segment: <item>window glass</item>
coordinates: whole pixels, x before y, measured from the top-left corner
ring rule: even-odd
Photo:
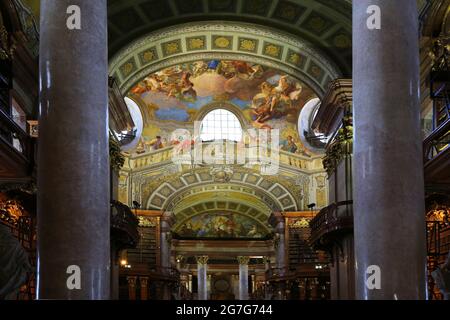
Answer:
[[[212,111],[206,115],[202,122],[201,129],[201,139],[204,141],[223,140],[238,141],[242,141],[242,128],[240,123],[237,117],[231,112],[227,110],[223,109],[217,109]]]

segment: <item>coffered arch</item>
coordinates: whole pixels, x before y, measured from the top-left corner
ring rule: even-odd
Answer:
[[[234,169],[227,182],[218,182],[215,177],[210,171],[210,168],[203,168],[182,174],[162,182],[142,200],[146,207],[159,210],[174,211],[183,200],[195,194],[205,193],[205,195],[215,193],[219,195],[224,195],[224,193],[240,193],[244,195],[242,199],[250,197],[254,199],[255,203],[259,203],[260,211],[269,215],[274,211],[296,211],[303,207],[301,199],[297,199],[289,190],[291,189],[285,186],[286,182],[282,183],[273,178],[262,176],[252,170],[244,170]],[[205,201],[208,201],[209,197],[204,197]],[[248,204],[253,201],[247,200]]]
[[[324,52],[332,59],[337,62],[344,75],[349,75],[351,71],[351,0],[345,0],[131,0],[126,2],[118,0],[109,0],[108,5],[110,56],[112,57],[132,42],[150,32],[174,25],[188,22],[211,21],[216,20],[238,22],[243,21],[270,27],[287,33],[312,43],[314,47]]]
[[[251,195],[240,193],[236,191],[232,192],[220,191],[222,192],[210,192],[197,193],[189,195],[181,200],[175,207],[173,211],[176,218],[175,230],[186,221],[195,216],[207,213],[218,213],[222,212],[233,213],[245,216],[250,219],[254,220],[265,227],[265,229],[270,230],[268,222],[269,217],[272,211],[260,198]]]
[[[222,22],[207,22],[178,25],[154,32],[135,41],[117,53],[110,61],[110,74],[116,78],[123,94],[127,94],[133,86],[149,74],[174,65],[202,60],[239,60],[258,64],[282,71],[304,82],[314,90],[319,96],[323,95],[330,80],[340,77],[342,73],[338,65],[324,53],[305,40],[267,27],[245,23]]]

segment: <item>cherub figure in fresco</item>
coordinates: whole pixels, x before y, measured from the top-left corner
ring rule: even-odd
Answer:
[[[135,94],[142,94],[146,92],[157,92],[162,90],[161,85],[161,80],[156,74],[152,74],[147,77],[134,88],[133,88],[131,92]]]
[[[286,140],[285,140],[281,142],[282,150],[292,153],[296,153],[298,151],[298,147],[294,139],[291,135],[289,135]]]
[[[272,111],[280,101],[289,105],[289,107],[293,107],[293,101],[298,100],[303,89],[300,84],[293,84],[289,82],[287,76],[282,76],[279,80],[278,86],[274,88],[273,93],[275,98],[273,101]]]
[[[225,61],[216,61],[218,62],[217,66],[214,70],[219,74],[226,78],[226,79],[230,79],[233,78],[236,73],[235,69],[231,61],[227,61],[223,60]],[[214,62],[212,60],[212,62],[210,64]]]
[[[258,128],[265,129],[263,128],[271,129],[271,127],[267,125],[264,125],[264,123],[272,118],[272,115],[270,103],[264,102],[266,103],[263,103],[257,107],[252,111],[256,116],[255,123],[256,127]]]
[[[253,98],[252,109],[256,117],[254,125],[259,128],[264,128],[267,121],[287,115],[294,106],[293,102],[299,99],[303,89],[299,83],[293,84],[289,82],[287,76],[281,76],[276,87],[267,82],[263,82],[260,87],[261,92]]]
[[[265,129],[273,129],[268,125],[264,123],[276,117],[279,117],[283,115],[280,110],[277,109],[278,104],[278,100],[275,94],[275,89],[272,85],[267,82],[263,82],[260,86],[261,92],[254,97],[252,104],[252,112],[256,118],[254,122],[254,126],[258,128]]]
[[[262,127],[257,124],[262,124],[267,121],[271,118],[271,114],[272,96],[271,96],[273,88],[268,82],[263,82],[260,86],[261,93],[257,94],[253,99],[252,108],[252,113],[256,116],[255,123],[257,128]]]
[[[194,84],[190,80],[191,76],[191,72],[184,72],[184,71],[178,74],[180,78],[176,80],[171,75],[167,75],[164,82],[161,82],[162,91],[167,92],[167,98],[173,98],[184,99],[197,100],[197,93],[194,88]]]
[[[247,62],[241,61],[232,61],[231,63],[233,66],[236,74],[239,78],[244,79],[250,79],[254,73],[255,71]]]
[[[202,61],[199,61],[192,64],[192,69],[193,77],[195,78],[205,73],[208,69],[208,65],[206,62]]]
[[[190,81],[191,75],[191,73],[189,72],[185,72],[182,74],[181,83],[181,93],[185,96],[189,96],[193,98],[195,101],[197,98],[197,93],[195,89],[194,88],[194,84]]]
[[[155,74],[153,74],[149,76],[144,80],[144,83],[148,91],[158,92],[162,90],[161,85],[161,79]]]
[[[172,98],[170,97],[176,98],[178,95],[180,91],[179,88],[176,83],[164,83],[163,86],[164,86],[164,90],[167,94],[167,99]]]
[[[218,72],[226,78],[229,79],[236,77],[245,80],[251,80],[256,78],[260,78],[264,72],[262,66],[258,65],[252,65],[244,61],[221,61],[220,68]]]
[[[137,154],[141,154],[145,153],[146,149],[145,151],[145,143],[142,137],[140,138],[142,139],[140,139],[138,144],[136,148],[136,152]]]
[[[164,148],[164,147],[161,136],[157,136],[155,139],[151,140],[148,144],[151,148],[153,150],[158,150]]]
[[[228,219],[227,223],[226,221],[226,231],[229,237],[231,237],[235,236],[236,223],[231,219]]]
[[[253,72],[250,78],[251,79],[259,79],[263,76],[264,72],[264,70],[262,66],[260,65],[256,65],[251,68],[253,68]]]
[[[247,234],[247,237],[251,238],[255,238],[260,236],[260,234],[258,232],[257,226],[255,225],[253,225]]]

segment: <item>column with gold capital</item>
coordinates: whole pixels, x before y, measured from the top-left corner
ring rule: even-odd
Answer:
[[[198,256],[196,257],[197,263],[197,267],[198,289],[198,300],[208,300],[207,279],[207,265],[209,258],[208,256]]]
[[[248,277],[249,273],[248,270],[248,266],[250,259],[249,257],[245,256],[238,256],[237,258],[239,265],[239,300],[247,300],[249,299],[248,292],[249,286],[248,281]]]

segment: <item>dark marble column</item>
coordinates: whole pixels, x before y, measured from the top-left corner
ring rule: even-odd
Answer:
[[[108,128],[107,0],[41,0],[40,53],[40,101],[38,171],[38,201],[37,252],[38,256],[37,291],[38,299],[108,299],[110,295],[110,231]],[[78,266],[80,271],[81,288],[70,290],[66,284],[70,274],[66,273],[70,266]],[[77,11],[67,11],[74,4],[81,10],[81,30],[68,30],[67,21]]]
[[[356,279],[356,299],[426,299],[426,245],[424,203],[424,191],[419,101],[419,77],[418,12],[416,1],[406,0],[353,0],[353,76],[354,128],[354,164],[353,168],[354,192]],[[381,16],[381,29],[370,29],[369,26],[376,26],[370,17],[379,12]],[[381,273],[380,289],[376,287],[376,269],[367,271],[370,266],[379,266]]]

